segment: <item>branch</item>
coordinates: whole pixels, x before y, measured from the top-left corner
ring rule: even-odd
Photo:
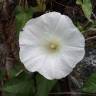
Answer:
[[[92,37],[86,38],[85,41],[90,41],[88,40],[96,39],[96,36],[94,36]]]

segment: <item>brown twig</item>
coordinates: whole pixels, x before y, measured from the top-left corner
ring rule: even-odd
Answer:
[[[96,36],[94,36],[92,37],[86,38],[85,41],[90,41],[88,40],[96,39]]]

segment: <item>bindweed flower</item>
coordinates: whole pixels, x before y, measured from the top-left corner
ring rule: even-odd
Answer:
[[[85,41],[83,36],[80,32],[75,26],[72,22],[70,18],[65,15],[61,15],[60,13],[56,12],[50,12],[34,19],[32,19],[28,21],[23,29],[24,30],[20,32],[19,40],[20,50],[20,56],[21,62],[23,62],[25,67],[28,71],[33,72],[37,71],[38,72],[46,78],[51,80],[54,79],[60,79],[66,76],[71,73],[76,64],[82,59],[85,53],[84,47],[85,45]]]

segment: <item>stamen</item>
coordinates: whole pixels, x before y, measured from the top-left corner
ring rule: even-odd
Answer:
[[[61,46],[60,41],[58,38],[55,38],[51,40],[45,44],[45,48],[46,48],[48,52],[53,53],[57,53],[60,49]]]
[[[51,44],[50,47],[52,49],[56,49],[57,47],[57,45],[55,44]]]

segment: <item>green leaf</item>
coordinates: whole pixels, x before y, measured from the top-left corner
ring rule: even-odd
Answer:
[[[86,92],[95,93],[96,91],[96,73],[93,73],[88,79],[85,83],[82,89],[85,93]]]
[[[18,63],[16,63],[16,65],[15,63],[13,67],[12,65],[12,69],[11,67],[9,71],[8,69],[8,72],[10,79],[16,77],[16,75],[17,75],[23,72],[24,68],[22,64]]]
[[[3,87],[3,91],[11,94],[16,94],[16,96],[17,96],[18,93],[18,96],[32,96],[34,92],[33,93],[34,90],[33,81],[31,77],[27,74],[26,75],[24,71],[22,74],[17,77],[14,78],[6,82],[4,86]]]
[[[36,96],[48,96],[48,94],[52,89],[56,83],[58,81],[56,80],[48,80],[40,75],[38,76],[37,77],[37,91]]]
[[[91,0],[77,0],[76,3],[80,5],[81,5],[83,11],[86,17],[89,21],[91,21],[90,16],[91,18],[92,11],[92,7]],[[83,1],[83,2],[82,3],[82,1]]]

